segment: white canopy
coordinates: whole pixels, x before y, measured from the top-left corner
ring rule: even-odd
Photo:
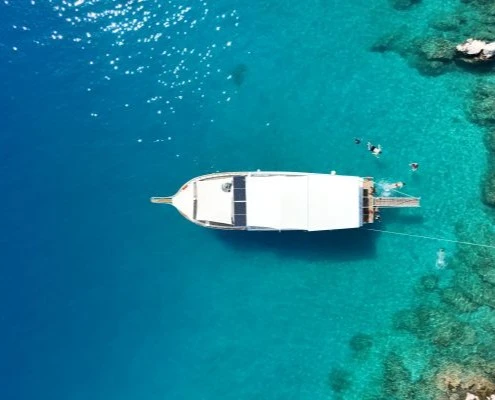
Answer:
[[[269,228],[282,230],[287,229],[295,229],[311,231],[356,228],[362,226],[362,203],[361,205],[363,178],[350,176],[315,174],[302,175],[248,176],[246,180],[247,226],[252,227]]]
[[[226,183],[232,184],[232,177],[222,178],[196,181],[196,186],[197,210],[196,220],[215,222],[227,224],[232,224],[233,214],[233,195],[232,191],[224,191],[221,186]]]

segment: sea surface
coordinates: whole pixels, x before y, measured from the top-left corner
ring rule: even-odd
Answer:
[[[1,178],[0,399],[31,399],[210,400],[355,398],[380,374],[382,349],[392,349],[423,362],[403,333],[393,329],[393,314],[416,303],[415,287],[421,277],[432,274],[445,281],[453,272],[436,268],[436,251],[443,246],[451,263],[458,249],[454,243],[366,230],[314,233],[246,233],[210,231],[187,222],[173,209],[150,204],[149,197],[171,195],[188,179],[206,173],[228,170],[286,170],[372,176],[379,182],[406,181],[405,193],[422,197],[422,209],[383,212],[376,229],[456,240],[456,225],[473,229],[488,218],[479,196],[487,159],[482,130],[465,118],[467,95],[479,77],[459,70],[436,77],[422,75],[397,54],[370,52],[374,40],[390,30],[406,26],[422,35],[427,29],[426,16],[448,12],[458,6],[457,1],[429,1],[399,12],[386,0],[231,1],[173,0],[3,0],[0,6],[0,174]],[[371,356],[357,364],[348,343],[357,333],[372,336]],[[352,371],[352,388],[344,395],[332,384],[331,371]],[[366,150],[367,140],[384,148],[379,160]],[[411,173],[409,162],[419,162],[419,171]]]

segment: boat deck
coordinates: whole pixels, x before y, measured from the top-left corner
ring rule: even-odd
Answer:
[[[152,197],[151,202],[156,203],[173,205],[185,218],[198,225],[212,228],[228,230],[305,230],[311,231],[353,228],[380,221],[380,209],[391,208],[420,207],[420,197],[376,197],[374,177],[335,176],[320,174],[285,172],[258,172],[232,172],[209,174],[194,178],[184,184],[173,197]],[[398,195],[409,196],[399,192]]]
[[[362,210],[362,218],[363,224],[372,223],[379,219],[379,212],[380,208],[389,208],[420,207],[420,198],[416,197],[375,197],[375,184],[372,177],[364,178],[363,187]]]
[[[420,207],[420,199],[416,197],[375,197],[374,200],[374,206],[379,208],[396,207]]]

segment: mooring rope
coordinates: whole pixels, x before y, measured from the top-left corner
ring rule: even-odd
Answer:
[[[390,189],[390,190],[398,193],[407,197],[416,197],[411,195],[410,195],[406,193],[400,191],[396,189]]]
[[[460,244],[476,246],[488,248],[495,249],[495,245],[480,244],[478,243],[461,241],[449,239],[440,238],[428,236],[411,234],[397,232],[385,230],[376,229],[368,228],[362,228],[365,230],[380,232],[394,234],[404,236],[414,237],[433,240],[448,242]]]

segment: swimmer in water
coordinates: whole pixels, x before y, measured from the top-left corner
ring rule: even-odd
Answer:
[[[388,189],[398,189],[403,188],[406,184],[404,182],[398,181],[400,182],[393,183],[389,185],[388,184]]]
[[[419,163],[413,162],[414,163],[410,163],[409,165],[411,169],[412,172],[413,170],[413,172],[418,170],[419,166]]]
[[[382,149],[380,144],[377,146],[374,145],[370,142],[368,142],[367,145],[368,150],[376,157],[378,158],[381,153],[382,153]]]
[[[361,143],[361,139],[356,137],[354,139],[354,143],[356,144],[360,144]]]
[[[441,248],[437,251],[436,267],[439,269],[442,269],[446,267],[447,264],[445,258],[446,256],[445,249]]]

